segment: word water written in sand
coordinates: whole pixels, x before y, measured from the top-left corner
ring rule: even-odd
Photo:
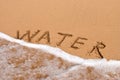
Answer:
[[[28,30],[24,33],[21,34],[19,30],[18,30],[16,34],[16,38],[21,40],[25,38],[27,38],[28,43],[29,42],[32,42],[32,38],[33,39],[38,35],[40,36],[36,39],[36,43],[38,43],[42,40],[43,40],[47,43],[45,44],[51,44],[51,38],[50,34],[51,36],[50,31],[44,31],[41,35],[40,32],[42,31],[38,30],[36,32],[32,32],[29,30]],[[104,42],[98,41],[97,40],[96,45],[94,45],[88,53],[89,53],[89,54],[94,52],[94,50],[96,54],[97,53],[98,54],[100,58],[104,58],[104,57],[101,52],[101,49],[103,49],[107,46],[103,43]],[[76,49],[80,49],[79,46],[75,46],[79,44],[80,45],[85,45],[85,41],[89,40],[86,38],[81,37],[77,37],[73,42],[72,40],[72,45],[71,43],[70,48],[72,48],[76,50]],[[63,43],[67,38],[71,37],[71,39],[73,35],[71,34],[59,32],[57,34],[60,36],[62,36],[62,40],[61,38],[56,44],[59,48],[60,45],[61,47]]]

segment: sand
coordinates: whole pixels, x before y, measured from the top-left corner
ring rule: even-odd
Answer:
[[[69,53],[75,55],[85,58],[98,58],[100,57],[94,53],[96,52],[93,52],[90,56],[88,53],[92,48],[92,47],[96,45],[96,42],[102,41],[106,46],[106,48],[101,50],[100,50],[105,58],[110,59],[114,59],[119,60],[120,58],[120,48],[119,50],[120,44],[120,36],[119,38],[120,30],[120,15],[119,17],[120,11],[120,1],[118,0],[67,0],[43,0],[22,0],[18,1],[14,0],[0,0],[0,31],[12,36],[12,37],[16,38],[17,29],[18,30],[19,30],[21,35],[25,33],[29,30],[30,30],[32,35],[33,34],[38,30],[42,30],[41,31],[32,41],[33,42],[41,36],[45,31],[49,31],[50,32],[51,44],[47,44],[45,39],[39,42],[34,43],[45,44],[56,47],[55,46],[57,41],[58,43],[63,37],[63,36],[56,34],[59,32],[63,33],[72,34],[73,36],[69,38],[66,39],[61,46],[57,46],[59,48],[60,48]],[[83,47],[83,45],[75,44],[81,49],[75,49],[71,48],[71,46],[77,37],[87,38],[88,40],[87,41],[79,40],[85,43]],[[24,39],[25,40],[27,41],[28,40]]]

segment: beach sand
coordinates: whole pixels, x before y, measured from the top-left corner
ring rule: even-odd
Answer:
[[[22,0],[18,1],[14,0],[0,0],[0,32],[2,32],[7,34],[15,38],[18,30],[20,31],[20,35],[22,35],[27,32],[26,31],[30,30],[32,35],[33,34],[38,30],[42,31],[36,36],[36,37],[32,39],[32,43],[33,42],[41,36],[45,31],[49,31],[50,33],[51,44],[47,44],[45,39],[39,42],[35,42],[35,43],[42,44],[46,44],[51,46],[60,48],[69,53],[78,56],[85,58],[99,58],[98,53],[97,55],[94,51],[93,53],[89,55],[88,53],[96,44],[96,43],[101,41],[107,46],[103,49],[99,49],[104,57],[108,59],[114,59],[119,60],[120,58],[120,41],[120,36],[119,38],[120,30],[120,1],[118,0],[67,0],[51,0]],[[87,41],[81,40],[79,41],[84,43],[84,45],[83,45],[75,44],[77,45],[74,45],[79,47],[79,49],[77,49],[71,48],[71,44],[75,41],[77,37],[87,38],[88,40]],[[58,42],[64,37],[58,34],[60,32],[66,34],[71,34],[74,36],[66,38],[64,42],[60,46],[56,46],[57,42]],[[28,41],[25,39],[24,39],[24,40]]]

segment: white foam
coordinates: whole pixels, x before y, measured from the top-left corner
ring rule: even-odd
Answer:
[[[120,61],[114,60],[107,61],[106,59],[84,59],[73,55],[69,55],[71,54],[65,52],[62,50],[58,48],[47,46],[49,45],[35,44],[26,42],[22,40],[15,39],[1,32],[0,33],[0,38],[2,38],[9,41],[17,43],[21,45],[29,47],[34,48],[40,49],[46,52],[50,52],[49,53],[54,55],[58,57],[62,57],[61,58],[70,62],[74,62],[73,63],[86,65],[89,66],[87,65],[92,66],[98,66],[99,68],[99,65],[102,66],[100,65],[104,66],[108,65],[109,66],[114,66],[114,64],[117,68],[119,66],[120,68]]]

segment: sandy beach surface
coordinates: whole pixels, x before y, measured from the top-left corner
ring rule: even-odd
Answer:
[[[101,42],[101,41],[107,46],[103,49],[99,49],[104,58],[110,59],[114,59],[119,60],[120,58],[120,35],[119,37],[120,31],[120,1],[118,0],[67,0],[18,0],[0,0],[0,31],[9,35],[16,38],[17,32],[18,31],[20,32],[20,36],[21,36],[26,33],[26,31],[30,30],[31,32],[30,36],[39,30],[40,30],[39,34],[33,38],[31,42],[41,44],[45,44],[60,48],[69,53],[78,56],[85,58],[100,58],[100,56],[94,50],[91,54],[87,54],[93,49],[93,47],[97,45],[97,42]],[[40,42],[40,37],[45,34],[47,30],[48,33],[49,31],[50,43],[49,45],[47,39],[42,39]],[[83,38],[87,38],[87,40],[85,40],[79,39],[78,42],[81,42],[85,45],[77,43],[73,46],[78,48],[80,49],[71,48],[72,45],[78,37]],[[58,33],[73,35],[71,36],[67,36],[60,46],[59,44],[60,42],[63,38],[65,36]],[[24,40],[28,41],[27,37],[24,38]]]

